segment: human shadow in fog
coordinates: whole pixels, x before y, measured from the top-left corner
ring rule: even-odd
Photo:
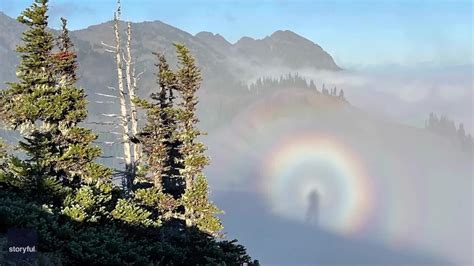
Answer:
[[[226,214],[222,216],[223,222],[226,226],[225,230],[230,238],[238,238],[241,243],[246,246],[248,250],[253,256],[258,257],[262,265],[362,265],[398,265],[410,266],[429,265],[441,265],[445,266],[454,264],[447,260],[430,254],[422,254],[409,250],[395,250],[383,245],[365,240],[361,240],[339,235],[325,231],[314,226],[290,220],[271,214],[268,207],[264,205],[261,197],[255,193],[222,191],[213,193],[213,199],[222,209],[226,210]]]
[[[318,190],[312,190],[308,195],[308,206],[307,208],[305,220],[308,225],[315,225],[317,226],[319,222],[319,195],[317,191]]]

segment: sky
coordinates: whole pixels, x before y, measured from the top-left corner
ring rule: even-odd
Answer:
[[[313,1],[305,0],[266,0],[258,1],[242,0],[238,1],[228,0],[122,0],[123,12],[123,19],[137,22],[159,20],[193,34],[203,31],[219,33],[232,43],[245,36],[261,39],[277,30],[291,30],[317,43],[333,56],[337,64],[347,69],[378,69],[382,67],[421,68],[440,68],[448,66],[473,65],[473,1],[453,0],[339,0],[332,1],[326,0]],[[110,20],[115,6],[115,0],[50,0],[51,27],[58,27],[60,15],[68,18],[71,29],[80,29]],[[32,0],[0,0],[0,11],[15,18]]]

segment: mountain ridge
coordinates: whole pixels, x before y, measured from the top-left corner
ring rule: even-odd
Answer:
[[[168,56],[172,57],[173,53],[172,44],[176,42],[181,42],[188,46],[197,58],[197,62],[203,70],[203,75],[217,73],[225,78],[231,73],[222,73],[224,69],[238,73],[244,71],[247,65],[255,65],[263,67],[302,68],[312,68],[316,70],[332,70],[336,71],[341,69],[334,61],[332,57],[317,44],[291,31],[277,31],[261,39],[253,39],[249,37],[243,37],[238,41],[232,44],[219,34],[208,34],[201,32],[194,35],[178,28],[158,20],[151,21],[137,22],[132,23],[133,45],[137,59],[137,65],[144,63],[148,68],[153,66],[153,59],[152,52],[164,52]],[[78,45],[77,49],[82,51],[84,56],[90,54],[89,49],[104,54],[105,47],[100,42],[113,43],[113,37],[112,20],[98,24],[91,25],[86,28],[71,31],[71,35],[78,41],[84,41],[90,44],[90,47]],[[0,61],[9,58],[9,63],[17,64],[13,59],[14,47],[19,44],[23,26],[13,18],[0,11],[0,52]],[[8,73],[0,70],[0,82],[6,81],[13,76],[14,72]],[[234,71],[234,61],[244,62],[238,71]],[[125,22],[121,22],[122,35],[125,33]],[[242,40],[252,40],[250,44]],[[233,77],[234,80],[240,81],[238,77]],[[79,57],[80,64],[83,58]]]
[[[202,88],[200,92],[203,106],[214,106],[214,102],[218,102],[229,95],[234,95],[232,102],[238,102],[244,105],[249,98],[239,85],[253,79],[253,75],[261,76],[269,69],[299,69],[328,70],[339,71],[340,69],[329,54],[324,51],[320,46],[305,38],[289,31],[278,31],[264,38],[255,40],[247,37],[250,41],[248,45],[237,42],[232,44],[219,34],[202,32],[194,35],[158,20],[132,23],[132,52],[134,56],[137,73],[144,71],[143,77],[139,82],[139,95],[146,98],[156,86],[155,75],[155,68],[156,58],[152,52],[163,52],[171,67],[175,67],[177,62],[173,43],[184,43],[196,58],[197,64],[201,68],[203,79]],[[96,103],[102,100],[98,94],[110,93],[107,87],[115,87],[117,83],[114,56],[106,52],[103,43],[114,44],[113,21],[109,21],[98,24],[92,25],[84,29],[69,31],[78,55],[78,85],[86,90],[89,97],[90,119],[98,119],[101,113],[115,113],[116,106],[111,104],[106,106]],[[5,65],[16,66],[19,62],[19,57],[14,48],[21,42],[21,35],[25,27],[14,19],[2,13],[0,17],[0,59]],[[0,68],[0,84],[16,80],[14,67]],[[120,26],[123,41],[126,36],[126,23],[121,21]],[[51,30],[55,35],[57,30]]]

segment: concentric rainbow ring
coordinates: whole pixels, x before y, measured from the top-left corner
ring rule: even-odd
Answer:
[[[275,145],[276,149],[269,151],[264,167],[264,177],[261,187],[270,203],[274,212],[282,215],[305,218],[301,212],[306,204],[307,197],[311,191],[317,191],[320,198],[320,212],[326,212],[322,216],[321,226],[346,234],[356,233],[364,228],[371,216],[374,206],[374,196],[373,187],[364,165],[352,151],[340,140],[328,135],[306,133],[302,135],[294,135]],[[318,172],[315,176],[305,174],[298,176],[298,170],[315,164],[326,169],[325,173]]]

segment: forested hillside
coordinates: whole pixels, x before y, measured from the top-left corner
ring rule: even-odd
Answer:
[[[209,160],[205,153],[206,147],[196,139],[201,133],[197,127],[196,107],[199,101],[196,94],[201,82],[201,75],[194,58],[183,44],[175,44],[179,67],[176,71],[170,70],[163,55],[157,58],[157,85],[151,101],[132,96],[130,60],[123,71],[118,19],[121,13],[120,4],[115,14],[115,22],[118,86],[122,90],[121,99],[125,101],[121,74],[126,70],[129,105],[146,109],[146,124],[142,131],[128,136],[127,125],[135,117],[125,114],[120,118],[124,127],[124,147],[136,146],[138,142],[144,145],[143,149],[134,149],[133,161],[127,158],[121,187],[112,182],[112,169],[95,161],[102,151],[93,141],[98,137],[93,131],[81,125],[87,116],[87,96],[84,89],[77,87],[77,54],[67,28],[67,20],[62,18],[62,30],[56,39],[48,29],[48,0],[37,0],[18,17],[18,21],[26,26],[21,43],[16,49],[21,59],[16,71],[17,82],[8,83],[8,89],[0,91],[0,115],[3,124],[13,131],[17,131],[21,137],[18,147],[19,154],[9,153],[1,141],[0,148],[0,227],[1,250],[0,259],[1,264],[35,263],[51,265],[121,265],[125,264],[206,265],[240,265],[244,263],[257,266],[259,261],[251,261],[244,247],[224,238],[223,227],[218,216],[222,211],[209,200],[209,187],[203,171]],[[30,230],[36,237],[29,238],[28,246],[34,247],[33,254],[19,256],[11,251],[13,229]],[[122,111],[129,107],[122,101]],[[131,137],[137,139],[132,145]]]

